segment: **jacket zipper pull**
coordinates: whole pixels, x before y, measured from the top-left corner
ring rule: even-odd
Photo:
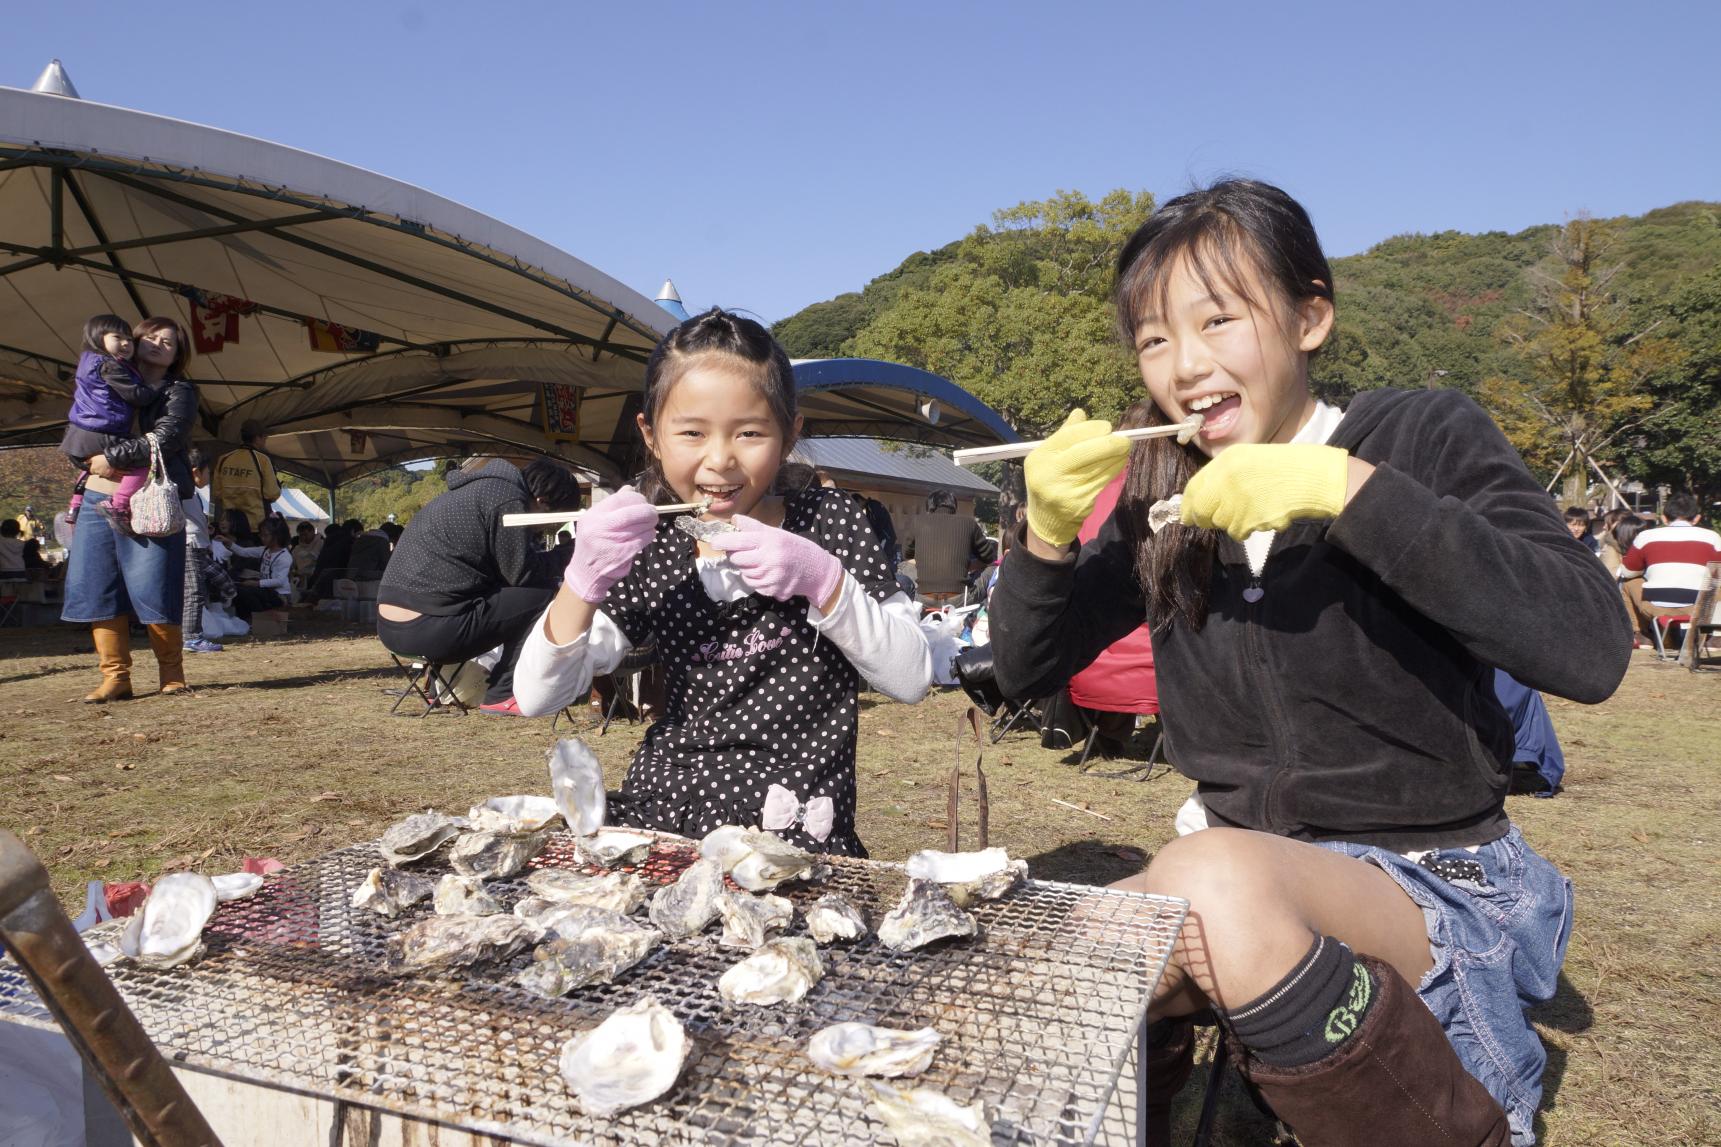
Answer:
[[[1242,594],[1243,600],[1250,605],[1260,602],[1264,596],[1264,589],[1263,580],[1260,574],[1252,574],[1250,582]]]

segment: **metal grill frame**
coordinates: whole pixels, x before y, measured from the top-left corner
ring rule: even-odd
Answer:
[[[825,976],[799,1004],[762,1007],[726,1004],[716,992],[717,977],[749,953],[718,946],[717,930],[661,947],[617,981],[548,1001],[508,982],[531,955],[449,976],[390,976],[382,965],[385,940],[430,912],[428,902],[390,920],[350,905],[351,892],[380,860],[374,842],[339,850],[272,875],[254,898],[222,904],[204,931],[208,952],[192,966],[164,970],[117,963],[108,972],[151,1037],[175,1065],[531,1144],[681,1142],[736,1145],[839,1142],[890,1136],[871,1110],[865,1081],[825,1075],[801,1051],[819,1028],[849,1019],[898,1028],[936,1027],[945,1037],[929,1070],[904,1085],[936,1089],[962,1104],[985,1100],[997,1144],[1088,1144],[1099,1134],[1143,1018],[1188,910],[1182,900],[1056,882],[1030,881],[1007,898],[974,907],[981,933],[905,954],[890,952],[874,937],[819,948]],[[562,1043],[647,993],[655,996],[685,1024],[691,1050],[677,1084],[658,1101],[605,1120],[585,1115],[556,1070]],[[873,929],[898,899],[908,880],[901,865],[832,857],[828,881],[778,890],[803,910],[827,891],[843,891],[861,907]],[[14,963],[0,961],[0,1020],[58,1030]],[[637,871],[652,885],[668,883],[698,855],[690,841],[665,836]],[[572,836],[558,832],[530,866],[604,871],[576,862]],[[522,878],[488,885],[507,906],[527,894]],[[430,875],[447,869],[441,854],[413,867]],[[789,934],[805,934],[799,914]]]

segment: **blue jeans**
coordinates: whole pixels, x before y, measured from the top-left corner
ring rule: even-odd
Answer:
[[[1534,1145],[1533,1119],[1540,1101],[1546,1053],[1523,1009],[1554,996],[1572,925],[1573,895],[1570,881],[1528,845],[1515,825],[1507,835],[1471,853],[1463,849],[1440,850],[1438,857],[1479,861],[1484,881],[1448,880],[1403,856],[1378,847],[1330,841],[1323,847],[1373,863],[1384,870],[1423,910],[1434,962],[1417,987],[1418,995],[1439,1020],[1464,1067],[1506,1108],[1515,1147]]]
[[[109,495],[88,489],[77,519],[64,585],[63,621],[81,623],[109,620],[131,613],[143,624],[181,625],[186,542],[183,530],[163,539],[120,535],[96,509]]]

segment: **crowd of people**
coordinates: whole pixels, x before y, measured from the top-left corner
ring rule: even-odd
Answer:
[[[997,683],[1010,698],[1047,697],[1121,640],[1138,640],[1155,663],[1167,754],[1195,786],[1172,839],[1126,887],[1187,899],[1189,919],[1151,1002],[1143,1068],[1151,1135],[1164,1136],[1172,1098],[1191,1073],[1193,1016],[1212,1013],[1234,1043],[1243,1075],[1305,1144],[1531,1144],[1546,1054],[1523,1009],[1552,995],[1573,925],[1573,885],[1512,823],[1506,803],[1514,758],[1514,719],[1496,678],[1586,703],[1607,699],[1627,669],[1633,628],[1689,601],[1721,542],[1683,495],[1668,500],[1664,524],[1560,513],[1480,406],[1456,391],[1371,390],[1341,410],[1313,397],[1308,374],[1335,322],[1333,277],[1306,211],[1277,187],[1232,179],[1162,204],[1121,251],[1114,295],[1121,337],[1136,359],[1147,397],[1132,418],[1164,426],[1202,415],[1196,436],[1129,442],[1078,410],[1025,460],[1026,510],[1006,531],[990,582],[990,633]],[[650,462],[638,480],[591,503],[573,540],[544,550],[506,514],[581,505],[574,476],[550,461],[471,458],[401,531],[349,522],[297,537],[267,512],[273,478],[257,427],[213,468],[219,519],[155,538],[128,528],[144,493],[128,484],[156,453],[187,500],[212,469],[187,443],[194,401],[184,332],[170,319],[94,333],[86,353],[131,363],[92,362],[88,383],[115,391],[67,450],[85,471],[64,617],[93,626],[104,679],[91,701],[129,696],[126,613],[148,625],[167,694],[186,687],[178,653],[203,641],[191,607],[228,578],[239,613],[330,595],[335,580],[375,571],[379,638],[395,654],[454,661],[498,649],[483,709],[544,716],[587,697],[594,680],[644,657],[659,666],[662,703],[608,809],[611,822],[698,837],[724,824],[763,825],[805,849],[864,857],[854,762],[862,688],[911,704],[928,694],[934,668],[918,604],[899,580],[895,532],[866,501],[808,479],[789,460],[802,426],[789,357],[759,323],[716,308],[681,323],[650,355],[636,427]],[[931,578],[961,581],[995,559],[984,532],[934,512],[904,533]]]

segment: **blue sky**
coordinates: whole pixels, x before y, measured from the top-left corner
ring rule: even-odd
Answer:
[[[61,57],[85,98],[210,124],[311,150],[423,186],[541,236],[649,295],[672,275],[691,309],[718,302],[774,320],[887,272],[910,253],[958,239],[1001,207],[1071,188],[1097,196],[1114,187],[1150,190],[1163,199],[1217,173],[1245,173],[1280,183],[1310,207],[1331,255],[1351,254],[1401,232],[1514,230],[1577,213],[1632,214],[1684,199],[1721,199],[1721,85],[1715,81],[1721,10],[1717,3],[1226,3],[763,4],[405,3],[144,6],[61,2],[9,6],[0,51],[0,83],[28,86],[51,57]]]

